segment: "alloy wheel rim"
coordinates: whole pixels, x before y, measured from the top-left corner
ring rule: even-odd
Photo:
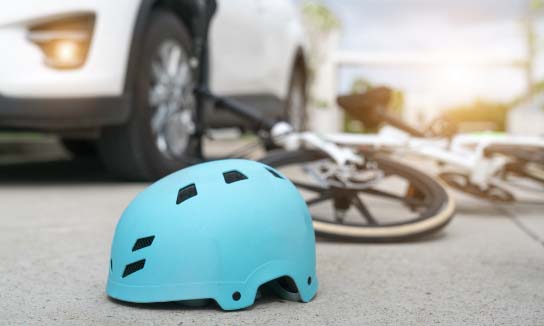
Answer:
[[[174,40],[166,40],[160,44],[151,62],[151,83],[148,94],[148,103],[152,111],[150,123],[156,147],[164,156],[175,159],[181,157],[185,152],[195,128],[194,120],[195,102],[193,91],[194,83],[191,69],[189,56],[179,42]]]

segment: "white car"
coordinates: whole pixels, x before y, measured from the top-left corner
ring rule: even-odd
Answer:
[[[123,177],[152,180],[184,166],[184,156],[190,148],[189,135],[194,129],[194,97],[192,93],[194,77],[191,72],[194,64],[190,4],[193,0],[21,0],[5,5],[0,14],[0,129],[35,130],[57,133],[75,153],[89,143],[95,146],[109,168]],[[288,0],[220,0],[210,33],[210,51],[205,69],[212,89],[217,94],[232,97],[250,104],[272,116],[287,119],[297,128],[303,128],[305,121],[305,94],[306,72],[303,31],[295,4]],[[213,126],[240,125],[239,121],[214,108],[209,120]]]

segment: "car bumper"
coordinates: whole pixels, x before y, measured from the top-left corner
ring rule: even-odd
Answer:
[[[2,47],[0,54],[0,94],[10,97],[21,98],[80,98],[120,96],[125,90],[125,79],[132,36],[140,1],[125,0],[119,1],[93,0],[69,1],[41,0],[28,5],[28,1],[13,2],[0,11],[0,43]],[[58,70],[45,65],[45,56],[42,50],[28,38],[28,29],[38,22],[47,22],[59,17],[70,17],[82,12],[94,14],[97,18],[93,26],[89,51],[83,66],[74,69]]]
[[[110,125],[119,124],[127,120],[130,110],[129,97],[70,98],[20,98],[4,97],[0,95],[0,129],[29,129],[49,131],[62,130],[72,130],[94,128]]]

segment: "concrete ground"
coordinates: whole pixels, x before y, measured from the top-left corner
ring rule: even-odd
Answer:
[[[147,184],[117,182],[92,160],[72,161],[59,160],[57,153],[32,156],[28,159],[3,153],[0,170],[0,324],[10,325],[53,324],[91,324],[240,325],[342,325],[411,324],[480,325],[499,324],[543,325],[544,318],[544,206],[529,204],[506,206],[493,205],[457,195],[458,214],[451,224],[434,237],[416,242],[392,244],[361,244],[317,241],[319,289],[317,297],[308,304],[290,302],[268,297],[261,299],[252,307],[243,311],[225,312],[214,306],[202,308],[188,308],[174,304],[130,305],[112,301],[105,294],[111,240],[118,217],[129,202]]]

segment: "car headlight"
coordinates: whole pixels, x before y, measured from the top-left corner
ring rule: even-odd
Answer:
[[[40,47],[45,56],[44,60],[46,65],[58,69],[73,69],[81,67],[86,61],[89,50],[93,32],[95,19],[95,14],[79,14],[59,19],[51,20],[44,23],[29,26],[27,39]]]

